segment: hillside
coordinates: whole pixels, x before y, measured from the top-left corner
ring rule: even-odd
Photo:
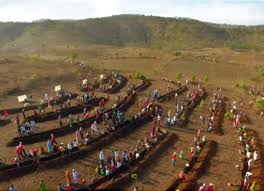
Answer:
[[[47,20],[30,23],[0,23],[0,48],[5,49],[15,49],[20,50],[26,48],[30,50],[35,50],[57,48],[65,48],[71,46],[87,46],[93,44],[102,45],[125,46],[130,46],[128,45],[167,50],[190,49],[196,48],[219,47],[228,47],[238,49],[249,49],[264,50],[264,26],[249,27],[241,26],[228,26],[206,23],[194,20],[185,19],[167,18],[149,16],[129,15],[121,15],[109,17],[73,21],[69,20],[63,20],[59,21]]]

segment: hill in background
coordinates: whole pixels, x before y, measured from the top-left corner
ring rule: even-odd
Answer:
[[[132,46],[165,50],[184,50],[200,48],[219,48],[226,47],[234,49],[245,49],[264,50],[264,26],[253,26],[249,27],[243,26],[238,26],[220,25],[202,22],[188,19],[166,18],[150,16],[130,15],[119,15],[110,17],[81,20],[45,20],[29,23],[0,23],[0,48],[3,50],[40,50],[60,48],[65,48],[71,46],[79,47],[83,46],[96,45],[127,46]]]

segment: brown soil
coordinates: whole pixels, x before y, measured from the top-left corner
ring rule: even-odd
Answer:
[[[263,52],[237,52],[226,49],[208,49],[188,51],[182,51],[181,56],[177,57],[172,53],[167,53],[156,51],[133,48],[114,48],[106,47],[98,58],[89,58],[84,49],[81,56],[82,62],[93,64],[97,72],[86,74],[91,79],[98,78],[102,70],[113,71],[119,71],[127,77],[136,71],[140,71],[150,79],[152,84],[147,90],[138,93],[135,104],[127,110],[125,117],[129,118],[138,112],[138,99],[148,97],[154,89],[158,89],[161,94],[167,93],[168,82],[160,79],[165,78],[177,81],[176,77],[177,73],[183,73],[183,78],[179,80],[184,84],[184,80],[194,75],[204,86],[209,98],[221,87],[224,95],[227,99],[226,105],[231,104],[235,99],[239,104],[242,100],[244,104],[241,108],[249,117],[250,123],[246,125],[251,129],[255,130],[258,136],[259,150],[264,154],[263,139],[264,135],[263,124],[263,118],[259,117],[254,107],[248,105],[250,99],[254,101],[256,97],[248,95],[246,91],[233,87],[238,83],[244,82],[261,89],[264,83],[260,81],[258,69],[263,63],[264,57]],[[39,103],[40,97],[47,93],[54,95],[54,86],[60,84],[69,91],[79,93],[76,85],[78,81],[75,67],[63,61],[65,57],[51,57],[36,63],[25,56],[20,58],[13,54],[10,63],[0,65],[0,80],[1,84],[0,91],[0,109],[21,106],[17,101],[17,96],[23,94],[33,95],[33,103]],[[172,143],[157,156],[148,167],[138,174],[139,178],[126,185],[122,185],[123,190],[132,190],[137,186],[146,190],[163,190],[168,187],[174,178],[185,165],[185,161],[178,159],[175,168],[171,164],[170,157],[174,151],[178,152],[183,149],[187,158],[191,159],[187,151],[197,130],[201,125],[199,118],[200,114],[205,112],[208,117],[207,108],[197,107],[190,117],[189,123],[182,128],[177,127],[167,130],[171,133],[175,133],[178,138],[176,142]],[[222,127],[223,135],[209,134],[204,128],[201,133],[206,134],[207,140],[215,140],[218,144],[218,148],[207,166],[207,171],[200,174],[197,183],[213,183],[217,190],[238,190],[238,187],[229,187],[227,183],[241,184],[241,172],[235,165],[243,165],[239,151],[240,147],[237,143],[234,129],[229,121],[224,119]],[[60,183],[65,183],[65,169],[76,169],[80,176],[88,181],[96,175],[94,170],[98,162],[99,149],[92,154],[66,165],[57,165],[51,169],[35,172],[22,177],[0,182],[0,187],[5,188],[13,183],[19,190],[39,190],[39,180],[44,179],[49,190],[56,190],[56,186]],[[152,124],[148,123],[132,132],[128,136],[121,138],[102,148],[108,153],[113,149],[127,150],[133,148],[139,138],[144,138],[150,131]],[[12,123],[0,127],[0,146],[1,150],[0,157],[9,162],[15,157],[14,147],[6,147],[6,143],[17,136],[16,129]],[[171,99],[160,103],[164,111],[163,116],[170,109],[173,115],[175,111],[175,100]],[[57,120],[38,125],[38,131],[45,131],[57,126]],[[124,95],[131,81],[140,84],[139,80],[128,78],[128,83],[117,95]],[[74,135],[70,134],[57,139],[57,141],[66,143],[73,139]],[[32,147],[46,146],[46,141],[26,146],[27,152]],[[151,58],[141,58],[134,54],[139,51],[145,51]],[[106,107],[111,107],[116,94],[110,96],[111,100]],[[263,155],[256,166],[259,170],[263,163]],[[190,91],[197,85],[186,84]],[[119,59],[107,56],[117,54],[121,55]],[[185,92],[179,96],[180,101],[186,96]],[[96,92],[97,96],[105,96],[108,94]],[[261,175],[261,171],[256,171],[256,178]],[[202,59],[203,54],[212,59]],[[204,76],[208,76],[209,81],[205,83]],[[7,117],[13,120],[14,115]],[[178,87],[174,85],[174,90]]]

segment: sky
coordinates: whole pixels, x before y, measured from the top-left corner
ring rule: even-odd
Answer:
[[[264,0],[0,0],[0,21],[24,21],[29,22],[42,19],[80,19],[109,16],[123,14],[139,14],[160,16],[167,17],[185,17],[210,22],[227,24],[248,25],[255,25],[264,24]]]

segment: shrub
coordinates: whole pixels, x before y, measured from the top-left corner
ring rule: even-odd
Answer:
[[[204,77],[204,81],[207,82],[208,82],[209,79],[207,75]]]
[[[180,80],[182,77],[182,73],[177,73],[176,78],[178,80]]]
[[[224,116],[226,119],[231,120],[232,120],[234,116],[232,112],[226,112]]]
[[[40,55],[34,54],[35,55],[31,55],[31,60],[35,62],[40,60]]]
[[[139,72],[136,72],[131,76],[135,79],[146,80],[146,78],[143,74]]]
[[[256,103],[255,103],[257,108],[260,109],[264,109],[264,99],[260,98],[258,98],[257,100],[256,98]]]
[[[196,76],[194,75],[192,75],[192,82],[195,82],[196,80]]]
[[[241,83],[238,83],[235,85],[236,87],[246,91],[250,88],[249,85],[244,82],[239,82]]]
[[[261,78],[264,80],[264,66],[261,66],[260,71]]]
[[[78,57],[78,53],[74,52],[71,52],[69,56],[68,57],[71,63],[75,63],[75,62]]]

